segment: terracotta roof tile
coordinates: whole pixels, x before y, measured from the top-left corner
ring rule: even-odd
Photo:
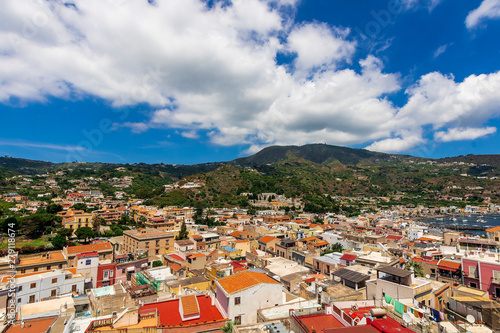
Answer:
[[[263,273],[246,271],[240,273],[234,274],[230,276],[217,280],[217,282],[226,292],[230,294],[262,283],[279,284],[278,282]]]
[[[194,315],[200,313],[200,311],[197,299],[195,295],[187,295],[189,296],[184,296],[180,297],[180,301],[182,305],[183,313],[184,316]]]
[[[261,238],[260,237],[259,242],[266,243],[266,244],[274,240],[275,240],[279,239],[273,236],[265,236]]]
[[[97,251],[112,250],[112,246],[111,243],[107,242],[102,242],[100,243],[96,243],[84,245],[72,246],[67,248],[67,253],[70,254],[75,254],[89,252],[93,251]]]

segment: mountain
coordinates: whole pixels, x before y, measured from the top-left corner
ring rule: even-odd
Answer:
[[[389,154],[370,151],[363,149],[359,149],[323,144],[310,144],[301,146],[271,146],[263,149],[259,152],[250,156],[233,160],[229,163],[234,165],[249,166],[256,166],[276,163],[285,160],[290,159],[299,158],[320,164],[327,164],[335,162],[339,162],[344,165],[354,165],[365,162],[374,163],[393,160],[394,161],[412,158],[412,156],[406,155]]]

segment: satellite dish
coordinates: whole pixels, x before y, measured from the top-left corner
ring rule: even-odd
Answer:
[[[428,274],[427,273],[425,277],[428,279],[430,278],[430,275]]]
[[[407,324],[411,323],[412,320],[410,315],[408,313],[404,313],[403,315],[403,319]]]
[[[467,315],[466,320],[471,324],[475,323],[475,318],[471,315]]]

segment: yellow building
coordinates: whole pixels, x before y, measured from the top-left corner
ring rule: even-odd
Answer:
[[[87,213],[82,210],[76,210],[71,208],[66,211],[60,212],[56,214],[62,217],[62,224],[64,228],[70,229],[74,231],[79,228],[84,227],[92,227],[92,213]]]

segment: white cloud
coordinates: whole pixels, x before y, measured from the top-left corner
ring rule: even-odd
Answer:
[[[439,47],[434,53],[433,57],[436,58],[440,56],[441,54],[445,53],[448,47],[449,46],[453,44],[451,43],[449,44],[445,44]]]
[[[347,145],[375,142],[369,148],[387,151],[403,151],[425,142],[422,128],[430,124],[433,131],[443,131],[443,127],[464,128],[479,128],[490,118],[498,115],[500,74],[471,76],[460,82],[439,73],[425,74],[417,84],[408,89],[409,102],[400,109],[390,102],[389,95],[401,90],[399,73],[384,73],[382,61],[372,55],[358,61],[360,70],[348,68],[356,50],[348,29],[317,23],[294,24],[289,11],[279,6],[296,6],[295,0],[234,0],[230,6],[213,5],[210,9],[200,0],[180,0],[158,1],[154,7],[146,2],[88,0],[77,4],[78,9],[55,2],[5,0],[0,14],[0,101],[6,102],[13,97],[30,100],[43,100],[49,97],[68,98],[90,94],[109,101],[115,106],[149,104],[152,109],[143,121],[124,120],[114,127],[127,127],[137,134],[153,128],[170,128],[178,130],[182,136],[196,139],[200,130],[207,134],[211,142],[220,145],[248,144],[251,150],[273,144],[302,144],[314,142]],[[294,72],[276,63],[276,55],[280,53],[297,53]]]
[[[408,151],[416,146],[424,143],[425,141],[421,136],[417,135],[410,135],[408,136],[398,137],[380,140],[373,143],[364,149],[382,152],[392,153],[404,151]]]
[[[295,63],[296,69],[308,71],[312,68],[333,65],[341,61],[350,61],[355,49],[355,43],[346,41],[346,37],[350,34],[348,29],[333,29],[325,24],[313,23],[309,23],[297,27],[288,35],[288,49],[292,52],[297,52],[297,57]]]
[[[438,5],[443,1],[441,0],[398,0],[402,3],[401,4],[405,6],[407,10],[424,6],[425,7],[430,11],[431,11]]]
[[[479,7],[470,12],[466,18],[465,24],[469,29],[473,28],[483,21],[487,19],[495,19],[500,18],[500,0],[483,0]]]
[[[0,145],[8,146],[12,146],[24,148],[38,148],[54,150],[73,151],[86,151],[86,148],[79,146],[66,145],[62,145],[47,143],[28,142],[24,141],[11,141],[1,140]]]
[[[452,141],[469,140],[473,140],[494,133],[498,130],[494,127],[485,127],[483,128],[451,128],[446,131],[439,131],[434,134],[434,138],[439,141],[448,142]]]
[[[191,139],[195,139],[199,138],[199,134],[194,130],[190,130],[192,131],[185,131],[181,132],[181,136],[187,138]]]

